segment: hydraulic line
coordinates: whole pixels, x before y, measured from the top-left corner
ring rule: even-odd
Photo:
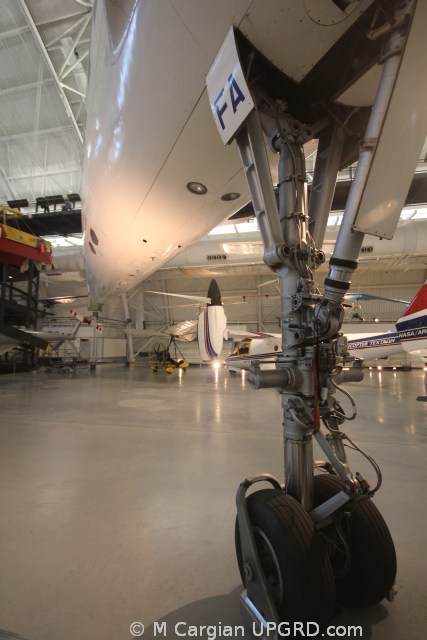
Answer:
[[[351,395],[341,387],[335,383],[331,376],[329,379],[332,385],[333,386],[338,390],[348,397],[352,405],[353,409],[353,414],[352,416],[348,416],[339,412],[335,410],[334,413],[335,415],[344,420],[348,420],[350,421],[355,419],[357,415],[357,409],[356,404]]]
[[[348,442],[350,442],[351,446],[345,444],[344,446],[346,446],[360,453],[368,460],[375,471],[377,476],[377,483],[374,488],[369,490],[368,494],[372,496],[378,491],[382,483],[382,474],[379,466],[375,460],[355,443],[347,434],[343,434]]]

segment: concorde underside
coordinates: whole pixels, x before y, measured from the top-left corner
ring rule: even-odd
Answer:
[[[119,294],[132,288],[249,201],[250,195],[236,149],[224,149],[214,126],[205,87],[205,76],[231,24],[235,27],[240,56],[264,120],[275,116],[277,98],[285,100],[287,110],[319,136],[318,126],[334,118],[343,123],[344,148],[339,160],[342,167],[356,157],[358,142],[362,136],[379,75],[376,61],[381,55],[384,37],[365,38],[367,32],[388,19],[389,4],[365,0],[351,2],[276,0],[234,0],[220,4],[200,0],[193,5],[186,0],[159,3],[130,0],[120,4],[98,0],[95,6],[91,43],[91,68],[87,98],[82,219],[85,232],[85,265],[93,308],[102,305],[108,295]],[[206,190],[193,192],[188,189],[199,182]],[[382,8],[377,18],[376,7]]]
[[[265,637],[279,637],[281,622],[316,621],[320,628],[332,618],[336,601],[346,606],[368,607],[395,595],[396,557],[391,534],[372,500],[382,481],[379,466],[368,456],[378,478],[373,489],[365,478],[350,470],[344,446],[348,442],[363,454],[341,429],[344,422],[356,418],[356,406],[340,383],[360,380],[364,373],[348,355],[347,342],[341,332],[344,295],[349,289],[365,234],[392,239],[427,131],[426,99],[417,73],[427,62],[422,29],[427,20],[425,2],[374,2],[299,83],[278,71],[239,30],[230,30],[206,78],[212,113],[223,143],[238,146],[264,245],[264,262],[280,279],[282,347],[275,370],[262,371],[255,362],[249,378],[255,388],[274,387],[279,390],[282,404],[285,452],[285,483],[267,474],[244,479],[237,494],[236,550],[244,589],[240,602],[246,623],[259,625]],[[322,293],[313,280],[313,271],[326,260],[321,250],[338,171],[358,159],[358,165]],[[317,138],[318,151],[310,200],[307,204],[304,147]],[[278,204],[274,190],[266,144],[278,157]],[[347,415],[338,400],[342,392],[352,403],[352,415]],[[326,458],[313,466],[313,438]],[[270,487],[247,494],[248,489],[261,482],[270,483]]]

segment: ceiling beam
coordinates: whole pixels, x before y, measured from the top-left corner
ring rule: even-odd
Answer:
[[[85,94],[74,88],[62,82],[61,81],[61,86],[65,89],[69,90],[69,91],[82,97],[83,98],[87,97],[85,95]]]
[[[47,42],[45,46],[47,50],[50,50],[52,46],[58,42],[64,37],[76,29],[76,27],[83,23],[85,20],[87,16],[87,14],[82,14],[84,15],[75,22],[69,26],[62,32],[56,36],[53,40]]]
[[[81,148],[83,147],[83,137],[68,100],[66,94],[51,60],[39,32],[25,1],[26,0],[19,0],[23,11],[25,15],[34,37],[38,45],[42,55],[54,81],[72,125]]]
[[[18,27],[8,31],[3,31],[0,35],[0,41],[9,38],[17,36],[22,36],[22,34],[28,31],[30,31],[29,27],[26,25],[24,26]]]
[[[62,80],[70,74],[76,67],[82,63],[85,58],[89,55],[89,50],[86,51],[86,52],[77,59],[73,65],[72,65],[65,71],[61,74],[61,80]],[[85,97],[84,94],[79,94],[84,97]]]
[[[64,174],[79,173],[81,172],[81,166],[74,167],[67,167],[63,169],[50,170],[35,172],[28,174],[8,175],[7,178],[8,181],[16,181],[29,179],[36,178],[43,178],[45,177]]]
[[[75,37],[69,52],[65,59],[61,68],[58,75],[61,80],[64,76],[65,71],[66,67],[78,44],[82,38],[83,34],[91,19],[91,13],[88,14],[81,25],[77,34]]]
[[[10,95],[15,95],[21,93],[25,93],[33,90],[37,92],[40,88],[40,86],[45,86],[51,84],[51,86],[54,82],[52,78],[46,78],[46,79],[35,82],[28,83],[15,86],[0,90],[0,98]]]
[[[0,137],[0,145],[5,142],[15,141],[23,139],[26,140],[33,137],[40,137],[63,133],[68,133],[73,131],[71,125],[67,126],[63,126],[44,129],[40,129],[18,133]]]
[[[79,19],[80,17],[85,16],[90,9],[88,8],[87,10],[74,13],[68,14],[53,18],[53,17],[47,20],[37,22],[36,25],[38,28],[41,27],[51,26],[55,24],[72,20],[74,21]]]

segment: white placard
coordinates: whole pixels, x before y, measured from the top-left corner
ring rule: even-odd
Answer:
[[[254,107],[254,103],[245,79],[237,50],[233,28],[231,28],[207,76],[206,81],[210,105],[214,119],[224,144],[228,144],[233,138]]]

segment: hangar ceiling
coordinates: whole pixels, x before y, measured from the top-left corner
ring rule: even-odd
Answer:
[[[85,115],[85,98],[89,67],[89,51],[92,7],[95,0],[1,0],[0,9],[0,205],[26,198],[32,204],[39,198],[80,193]],[[408,203],[427,202],[427,165],[424,157],[427,147],[425,147],[421,163],[408,195]],[[334,209],[342,209],[352,176],[350,170],[337,184]],[[70,227],[66,225],[62,233],[71,233]]]
[[[0,204],[27,198],[30,203],[42,196],[66,195],[80,192],[85,111],[84,107],[89,61],[90,26],[92,3],[87,0],[3,0],[0,4]]]

